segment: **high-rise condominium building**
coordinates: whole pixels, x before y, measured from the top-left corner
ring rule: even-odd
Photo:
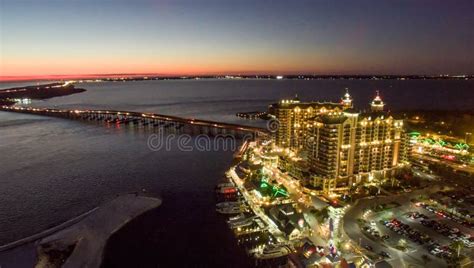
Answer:
[[[273,107],[273,111],[280,123],[280,127],[276,134],[276,145],[304,153],[311,168],[312,174],[311,178],[305,178],[312,187],[327,192],[346,189],[354,183],[370,181],[376,176],[386,176],[392,173],[406,161],[403,120],[397,120],[384,111],[384,104],[378,92],[371,104],[371,111],[366,113],[355,112],[352,108],[352,99],[347,91],[340,103],[302,103],[297,100],[283,101]]]
[[[273,104],[269,106],[270,113],[275,115],[279,123],[279,126],[275,133],[276,143],[279,147],[289,148],[296,151],[301,151],[304,147],[305,140],[308,136],[308,132],[312,126],[313,118],[320,115],[335,112],[342,112],[344,108],[344,105],[338,103],[324,102],[311,102],[301,103],[297,96],[294,99],[282,100],[278,103]]]

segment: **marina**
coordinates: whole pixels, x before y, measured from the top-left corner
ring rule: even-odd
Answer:
[[[246,123],[235,116],[235,112],[241,110],[258,110],[245,105],[259,105],[264,108],[269,101],[254,102],[240,101],[234,108],[230,103],[237,97],[228,92],[221,97],[225,101],[202,100],[195,104],[193,97],[184,104],[180,104],[179,99],[165,99],[164,104],[156,103],[151,104],[144,100],[137,105],[115,103],[129,103],[129,95],[120,96],[121,102],[108,99],[113,93],[124,94],[130,84],[104,82],[88,84],[92,89],[79,94],[16,106],[36,112],[0,112],[3,119],[1,133],[7,149],[11,154],[4,160],[5,170],[0,171],[4,187],[1,212],[5,214],[8,225],[19,228],[6,230],[1,236],[5,244],[34,234],[81,214],[100,204],[99,196],[112,196],[118,192],[127,192],[144,189],[169,194],[172,205],[166,205],[165,218],[160,217],[152,218],[154,223],[166,219],[156,227],[143,228],[148,224],[140,225],[124,236],[130,240],[114,240],[115,244],[144,265],[148,262],[172,262],[180,257],[168,245],[177,239],[161,230],[171,227],[182,242],[188,237],[195,239],[189,250],[187,264],[215,262],[222,267],[231,259],[233,263],[245,262],[242,254],[246,254],[255,262],[257,253],[261,253],[267,243],[278,244],[289,240],[297,252],[275,259],[286,264],[288,259],[301,261],[301,256],[309,256],[306,263],[338,261],[330,258],[330,248],[323,239],[328,239],[324,232],[311,217],[307,219],[314,232],[310,242],[299,241],[298,218],[287,214],[291,213],[298,216],[300,207],[295,205],[300,198],[292,198],[293,193],[300,188],[306,194],[304,202],[314,201],[321,195],[303,187],[301,183],[289,177],[299,171],[287,164],[280,170],[271,166],[279,155],[268,151],[258,143],[246,142],[234,152],[223,154],[189,154],[174,152],[162,157],[157,153],[151,153],[146,150],[146,136],[158,128],[167,129],[169,133],[211,133],[206,128],[193,130],[192,126],[164,120],[142,120],[141,114],[161,115],[174,114],[181,118],[201,118],[214,122],[221,120],[230,124],[240,125]],[[15,194],[15,190],[26,184],[31,191],[44,194],[33,200],[25,200],[22,220],[16,220],[18,208],[16,201],[24,194]],[[243,212],[236,208],[232,215],[216,213],[216,202],[238,202],[245,203],[247,207]],[[153,94],[155,85],[170,83],[185,86],[183,81],[154,81],[150,82],[134,82],[150,86],[141,95]],[[108,261],[124,262],[128,259],[114,247]],[[388,81],[375,82],[367,80],[356,83],[385,85],[386,95],[390,94]],[[88,115],[86,111],[103,111],[116,112],[108,118],[102,114]],[[139,240],[138,244],[148,245],[131,251],[129,241]],[[69,111],[72,117],[54,116],[52,111]],[[226,81],[215,81],[209,84],[216,87],[216,92],[224,86]],[[205,242],[217,256],[205,257],[208,251],[201,246]],[[224,174],[226,183],[216,188],[216,180]],[[46,130],[54,132],[59,139],[51,139],[45,134]],[[333,199],[328,198],[318,203],[318,210]],[[310,85],[326,85],[327,81],[309,81]],[[241,81],[247,85],[259,85],[260,81]],[[232,227],[227,221],[233,219],[242,220]],[[219,236],[218,242],[209,241],[208,236]],[[337,245],[338,251],[346,249],[347,244]],[[405,81],[409,85],[417,85],[420,81]],[[83,95],[86,100],[83,105],[77,105]],[[302,91],[309,97],[310,92],[309,86]],[[217,192],[224,200],[213,200]],[[138,114],[136,118],[127,116],[126,112]],[[13,131],[20,133],[16,139],[10,135]],[[196,107],[207,111],[194,114]],[[281,80],[287,85],[300,82]],[[386,250],[393,258],[397,258],[396,253]],[[249,123],[266,123],[262,121],[245,121]],[[441,91],[430,88],[429,92],[437,93]],[[259,161],[265,164],[265,169],[258,165]],[[163,249],[158,253],[152,251],[157,248]],[[371,244],[374,249],[379,252],[378,246]],[[41,115],[42,109],[48,109],[45,114]],[[260,147],[264,149],[260,152],[254,152]],[[26,219],[36,219],[33,224]],[[332,92],[337,92],[338,88],[331,88]],[[283,206],[289,203],[293,208]],[[226,234],[235,240],[227,239]],[[263,95],[261,99],[271,98]],[[192,85],[201,84],[193,81]]]
[[[275,265],[287,265],[287,260],[286,256],[294,252],[292,245],[288,243],[276,226],[254,202],[247,190],[243,185],[242,181],[228,173],[223,181],[216,186],[216,189],[226,189],[226,191],[220,190],[216,192],[217,196],[217,200],[227,200],[216,204],[216,211],[226,216],[230,214],[227,218],[227,223],[229,228],[237,239],[239,246],[244,248],[249,255],[254,258],[256,267],[271,267]],[[248,147],[246,143],[243,147]]]

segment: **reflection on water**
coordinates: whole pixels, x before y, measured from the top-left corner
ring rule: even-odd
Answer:
[[[201,152],[196,150],[185,152],[177,150],[153,152],[147,148],[148,131],[126,127],[117,127],[29,115],[0,112],[0,245],[27,236],[77,215],[120,193],[145,190],[163,196],[164,203],[147,227],[155,231],[151,243],[157,247],[167,247],[168,251],[157,254],[162,258],[175,256],[171,253],[186,245],[192,261],[207,252],[218,263],[237,261],[238,255],[227,249],[234,248],[233,241],[226,236],[227,230],[214,211],[213,187],[232,161],[232,152],[219,151]],[[425,108],[472,108],[474,103],[473,81],[338,81],[291,81],[287,80],[255,81],[211,81],[160,81],[91,83],[78,85],[87,88],[88,92],[42,101],[34,101],[32,105],[46,107],[105,109],[114,109],[149,112],[263,126],[263,121],[246,121],[235,116],[237,112],[259,111],[266,110],[268,104],[281,98],[290,97],[297,93],[302,100],[336,100],[342,95],[345,87],[349,87],[357,107],[366,108],[375,90],[380,90],[390,109]]]

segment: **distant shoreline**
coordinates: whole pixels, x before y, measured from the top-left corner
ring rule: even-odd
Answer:
[[[15,82],[44,81],[49,81],[53,80],[60,81],[74,80],[107,81],[126,81],[159,80],[178,80],[201,79],[259,79],[266,80],[270,79],[279,80],[368,80],[467,80],[474,79],[474,74],[444,75],[419,75],[373,74],[349,74],[345,75],[337,74],[323,74],[319,75],[313,74],[283,74],[279,75],[273,74],[246,74],[198,75],[194,74],[172,75],[146,74],[86,74],[82,75],[60,75],[38,76],[0,76],[0,82],[10,83]]]
[[[55,97],[63,96],[85,92],[87,90],[82,88],[77,88],[71,83],[65,82],[67,83],[52,83],[40,85],[36,85],[21,87],[17,87],[5,89],[0,90],[0,105],[11,105],[15,104],[17,99],[47,99]]]

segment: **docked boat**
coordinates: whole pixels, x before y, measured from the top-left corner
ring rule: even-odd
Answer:
[[[234,216],[230,217],[228,221],[226,222],[230,223],[230,222],[246,218],[246,215],[242,213],[243,214],[241,214]]]
[[[251,216],[255,216],[255,214],[248,214],[250,215],[244,214],[240,214],[229,218],[227,222],[228,223],[230,224],[231,223],[238,221],[243,220],[250,217]]]
[[[231,229],[246,227],[252,225],[254,222],[254,218],[248,218],[246,219],[232,223],[229,224]]]
[[[243,203],[239,201],[232,201],[230,202],[223,202],[216,204],[216,207],[219,208],[223,208],[227,207],[238,206],[243,205]]]
[[[216,186],[216,188],[229,187],[233,186],[235,185],[231,182],[229,181],[225,181],[220,183]]]
[[[234,187],[234,184],[230,182],[221,182],[223,183],[218,183],[220,184],[216,185],[215,189],[218,190],[222,188],[229,187]]]
[[[270,259],[285,256],[291,253],[291,249],[288,246],[284,245],[267,245],[263,250],[261,253],[255,253],[255,257],[258,259]]]
[[[216,189],[216,193],[221,194],[232,194],[237,193],[237,188],[233,186],[222,186],[224,187],[219,187]]]
[[[242,206],[229,206],[231,207],[217,208],[216,207],[216,211],[222,214],[237,214],[242,213],[246,211],[246,207]]]
[[[252,221],[258,217],[254,215],[252,216],[245,216],[239,217],[233,220],[229,220],[226,222],[230,225],[232,225],[242,223],[249,221]]]

